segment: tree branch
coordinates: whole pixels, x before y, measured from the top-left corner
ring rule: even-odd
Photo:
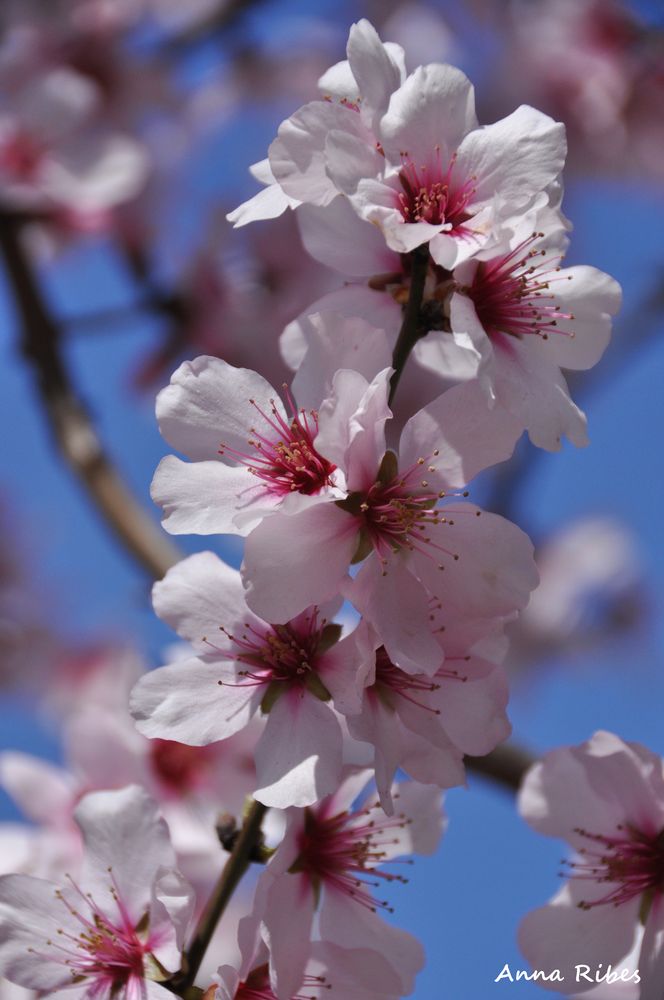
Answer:
[[[519,789],[522,781],[528,769],[536,762],[536,758],[527,750],[514,744],[507,743],[498,747],[490,753],[482,757],[466,756],[464,760],[467,767],[476,774],[486,777],[498,782],[511,792],[516,793]]]
[[[228,860],[200,918],[190,944],[183,957],[182,971],[171,980],[167,988],[184,997],[194,981],[218,923],[239,882],[247,870],[259,842],[262,821],[267,811],[267,807],[256,801],[252,801],[241,830]]]
[[[394,371],[390,381],[390,390],[388,404],[392,402],[407,360],[415,344],[427,331],[421,328],[421,312],[429,261],[428,244],[414,250],[409,256],[411,267],[409,296],[404,313],[402,323],[393,353],[392,364]]]
[[[161,578],[182,556],[136,501],[105,452],[86,407],[76,393],[66,368],[60,347],[60,329],[50,313],[42,295],[21,240],[22,218],[3,211],[0,215],[0,249],[22,327],[21,351],[33,368],[39,393],[54,436],[64,458],[83,484],[95,505],[127,550],[152,577]]]

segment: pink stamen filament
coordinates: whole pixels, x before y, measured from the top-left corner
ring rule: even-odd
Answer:
[[[435,542],[426,534],[428,527],[440,524],[454,524],[437,505],[442,498],[459,496],[468,497],[468,491],[456,493],[434,492],[428,488],[427,480],[421,478],[426,467],[430,471],[436,471],[423,457],[407,470],[399,474],[390,483],[375,482],[365,495],[360,506],[363,525],[378,556],[385,561],[388,554],[398,552],[402,547],[433,557],[432,549],[458,560],[457,554]],[[438,455],[435,451],[432,460]]]
[[[306,871],[313,880],[319,880],[333,887],[373,912],[379,909],[392,912],[388,902],[376,899],[371,890],[379,887],[382,881],[407,883],[403,876],[379,870],[375,867],[387,860],[388,854],[382,848],[399,844],[398,838],[385,837],[390,830],[402,829],[413,821],[404,815],[388,818],[377,805],[352,814],[345,812],[329,818],[325,817],[322,810],[315,814],[311,809],[306,811],[304,829],[300,836],[300,854],[296,863],[297,870]],[[383,819],[370,818],[374,811],[379,812]]]
[[[229,650],[214,646],[207,638],[203,640],[224,658],[246,665],[249,669],[240,671],[241,683],[233,684],[224,680],[218,683],[228,687],[253,686],[266,686],[275,682],[304,685],[307,675],[315,669],[316,659],[323,632],[327,624],[327,618],[319,619],[318,607],[314,607],[310,613],[301,615],[295,620],[283,625],[266,626],[261,630],[248,621],[244,623],[245,631],[240,634],[232,634],[223,626],[218,626],[235,647]]]
[[[596,834],[577,828],[575,832],[589,841],[593,846],[579,850],[582,861],[564,862],[571,870],[571,878],[591,881],[613,885],[602,898],[589,902],[583,901],[578,904],[580,908],[589,910],[597,906],[607,904],[618,906],[650,890],[661,892],[664,887],[664,840],[662,835],[648,835],[634,828],[618,826],[619,835],[613,837]]]
[[[56,891],[56,897],[83,929],[76,935],[62,928],[57,929],[57,939],[47,941],[50,952],[41,954],[43,959],[53,961],[54,953],[60,953],[62,963],[69,968],[74,979],[79,977],[94,978],[97,982],[89,987],[92,996],[104,983],[114,992],[123,988],[127,997],[132,993],[142,997],[144,990],[144,958],[155,944],[149,940],[141,940],[119,892],[113,873],[109,868],[110,882],[109,891],[118,909],[120,923],[115,922],[101,909],[90,895],[86,895],[74,881],[67,875],[71,887],[80,898],[89,914],[77,908],[60,890]],[[36,955],[40,953],[33,949],[29,949]]]
[[[318,432],[318,414],[314,411],[297,410],[289,391],[285,386],[287,402],[292,414],[290,422],[284,419],[275,404],[274,400],[270,400],[271,416],[265,413],[253,399],[249,401],[274,435],[261,434],[256,428],[251,428],[251,436],[247,443],[254,453],[240,452],[223,444],[218,454],[229,453],[254,476],[263,481],[265,494],[281,498],[294,491],[308,495],[317,493],[331,482],[336,466],[319,454],[314,447],[314,440]]]
[[[532,249],[533,243],[542,239],[544,234],[535,232],[509,253],[486,263],[480,261],[471,286],[462,289],[473,301],[479,320],[490,337],[503,333],[516,337],[536,335],[546,339],[553,332],[572,338],[572,333],[558,328],[559,320],[570,321],[574,319],[573,314],[563,311],[551,291],[552,282],[569,280],[569,276],[559,276],[561,255],[547,258],[547,249]],[[540,263],[531,263],[536,258],[541,258]]]
[[[452,179],[457,157],[455,152],[452,156],[446,168],[442,166],[440,146],[435,146],[435,163],[430,167],[426,165],[417,166],[406,151],[401,154],[402,167],[398,177],[403,189],[397,196],[398,207],[405,221],[409,223],[425,222],[434,225],[447,225],[459,235],[470,215],[466,210],[475,192],[475,177],[459,184]]]

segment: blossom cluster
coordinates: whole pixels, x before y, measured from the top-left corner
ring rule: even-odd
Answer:
[[[576,446],[587,444],[586,417],[572,399],[562,371],[591,369],[607,346],[621,291],[614,279],[590,266],[563,267],[570,226],[561,209],[564,126],[527,105],[491,125],[478,124],[473,87],[461,70],[435,62],[407,73],[404,52],[363,20],[351,27],[346,57],[319,80],[320,96],[283,122],[265,160],[252,169],[264,189],[229,215],[236,227],[292,212],[309,255],[347,280],[292,318],[281,334],[280,352],[293,378],[275,388],[262,374],[208,354],[183,363],[156,399],[161,435],[174,450],[158,466],[151,489],[169,533],[244,537],[243,565],[238,571],[207,550],[172,567],[153,589],[154,611],[186,644],[173,662],[135,678],[130,700],[134,730],[109,697],[70,718],[69,768],[49,770],[20,755],[4,755],[1,782],[30,805],[38,824],[57,828],[57,858],[30,851],[21,871],[0,877],[0,971],[12,982],[42,994],[95,998],[187,995],[192,927],[207,914],[196,894],[216,856],[215,811],[241,812],[244,795],[274,822],[275,847],[255,844],[264,867],[239,925],[236,955],[195,981],[214,1000],[298,1000],[311,997],[396,1000],[411,993],[425,957],[418,941],[385,919],[404,856],[435,852],[444,828],[442,791],[465,783],[464,757],[487,755],[509,736],[506,629],[526,606],[539,580],[531,541],[518,526],[471,501],[474,477],[508,459],[525,431],[535,446],[555,452],[565,436]],[[541,942],[568,942],[571,956],[587,914],[611,902],[613,958],[627,956],[646,900],[644,948],[655,984],[661,961],[661,761],[602,733],[583,752],[560,751],[528,776],[522,795],[524,810],[538,830],[569,837],[584,860],[572,863],[572,885],[522,925],[523,951],[541,968],[554,959]],[[38,160],[14,137],[5,141],[0,163],[27,204],[62,204],[66,134],[46,136]],[[624,809],[606,791],[628,759],[640,791]],[[52,100],[81,86],[61,76],[44,84]],[[572,775],[594,792],[566,799]],[[50,794],[35,804],[29,793],[37,784]]]

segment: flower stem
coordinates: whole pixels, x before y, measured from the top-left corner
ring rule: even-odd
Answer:
[[[188,949],[184,954],[182,970],[168,985],[171,990],[181,996],[192,986],[218,923],[238,884],[250,865],[260,834],[262,821],[267,811],[267,807],[254,800],[247,812],[242,828],[233,848],[232,852],[202,913]]]
[[[410,255],[411,271],[409,296],[404,313],[401,327],[393,353],[392,364],[394,371],[390,382],[389,405],[392,402],[407,360],[415,344],[423,335],[421,324],[421,311],[430,255],[426,244],[413,251]]]

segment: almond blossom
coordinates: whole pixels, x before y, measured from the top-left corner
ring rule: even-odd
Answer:
[[[25,875],[8,875],[0,878],[0,970],[14,983],[52,996],[97,998],[115,996],[130,1000],[146,997],[169,997],[173,994],[159,983],[179,968],[183,942],[193,902],[191,892],[175,868],[166,825],[159,817],[154,804],[140,788],[130,787],[120,791],[93,793],[82,800],[76,814],[86,846],[86,857],[79,880],[67,879],[63,886]]]
[[[376,649],[365,683],[361,712],[347,716],[349,731],[354,738],[368,742],[374,747],[374,769],[381,805],[390,815],[394,808],[390,792],[398,767],[419,782],[449,788],[465,782],[463,754],[484,755],[509,736],[511,728],[505,712],[508,697],[507,680],[500,664],[506,649],[506,640],[498,635],[496,623],[459,621],[442,627],[434,620],[431,630],[440,643],[440,664],[434,674],[409,674],[394,664],[377,637],[374,642]]]
[[[341,497],[335,465],[317,450],[314,443],[318,432],[317,411],[297,410],[291,395],[287,394],[288,410],[274,389],[257,372],[235,368],[219,358],[201,357],[180,366],[157,398],[157,414],[162,435],[171,445],[194,460],[188,464],[171,455],[162,460],[153,480],[152,496],[165,510],[164,526],[173,533],[246,533],[267,514],[282,507],[290,509],[317,503],[325,495]]]
[[[279,512],[263,519],[247,539],[242,571],[250,607],[268,621],[285,621],[302,611],[307,604],[331,599],[341,586],[379,634],[393,662],[410,673],[434,673],[440,663],[440,647],[428,628],[431,603],[441,603],[448,617],[456,613],[475,619],[505,616],[524,606],[537,580],[530,541],[517,527],[464,501],[467,492],[460,488],[484,467],[510,455],[515,441],[513,419],[502,410],[479,437],[466,396],[479,391],[475,384],[453,388],[413,416],[403,428],[397,454],[386,448],[385,425],[392,414],[387,404],[389,368],[369,383],[360,374],[348,370],[335,373],[333,392],[320,411],[316,447],[344,472],[347,495],[342,501],[329,500],[293,513]],[[348,574],[351,564],[363,562],[351,585]],[[289,588],[280,584],[288,572]]]
[[[553,750],[528,772],[518,801],[521,814],[538,832],[566,840],[576,853],[567,865],[569,880],[548,904],[524,917],[519,932],[520,947],[534,968],[545,970],[558,968],[572,980],[576,964],[623,966],[635,943],[640,923],[645,926],[637,966],[641,977],[640,1000],[659,1000],[664,969],[664,897],[662,893],[664,809],[664,765],[661,758],[637,743],[627,743],[611,733],[599,731],[582,746]],[[582,994],[594,984],[580,981],[575,989]]]
[[[508,239],[454,270],[454,289],[449,306],[452,337],[488,393],[490,406],[504,406],[527,431],[533,444],[553,451],[560,448],[563,433],[578,446],[587,445],[586,418],[570,398],[568,387],[560,369],[586,370],[598,363],[611,337],[611,318],[621,307],[621,288],[613,278],[590,266],[561,267],[566,241],[562,219],[548,207],[533,215],[526,215]],[[449,334],[433,332],[419,345],[418,362],[445,374],[450,362]]]
[[[354,810],[351,806],[367,782],[366,771],[347,777],[336,793],[309,809],[288,811],[286,836],[259,880],[253,917],[240,927],[239,936],[250,935],[260,921],[259,933],[270,954],[270,985],[278,1000],[290,1000],[299,989],[314,947],[312,940],[314,917],[323,942],[345,949],[364,949],[382,956],[398,986],[398,995],[411,993],[415,976],[424,962],[421,946],[411,935],[384,922],[379,912],[391,912],[390,904],[375,892],[384,884],[408,881],[402,876],[382,867],[409,853],[433,854],[444,828],[440,792],[430,787],[408,782],[392,789],[399,811],[392,819],[384,816],[375,796]]]
[[[309,805],[336,788],[341,774],[343,733],[332,706],[342,711],[359,710],[361,681],[357,677],[367,654],[353,633],[337,643],[342,628],[328,621],[324,607],[311,607],[284,624],[270,625],[248,610],[239,574],[211,553],[201,553],[179,562],[153,590],[156,612],[190,642],[199,656],[147,673],[134,689],[130,708],[141,732],[147,736],[199,746],[225,739],[245,728],[259,711],[268,719],[255,750],[257,799],[267,805],[282,808]]]
[[[420,67],[404,80],[397,58],[383,44],[369,22],[363,20],[351,28],[348,46],[348,68],[330,73],[335,100],[310,103],[282,124],[269,152],[270,168],[283,197],[282,206],[299,202],[325,207],[344,194],[360,218],[381,229],[389,248],[403,254],[427,243],[433,260],[443,268],[452,268],[492,242],[495,226],[526,210],[557,178],[563,166],[566,151],[563,125],[524,105],[503,121],[480,128],[475,113],[473,87],[462,72],[451,66],[436,64]],[[246,206],[230,218],[238,223],[264,217],[258,204],[251,213]]]
[[[8,751],[0,754],[0,784],[25,816],[43,834],[38,869],[30,859],[30,873],[52,878],[64,868],[75,873],[80,863],[82,845],[78,826],[73,818],[82,795],[97,790],[112,790],[131,784],[141,785],[158,805],[168,825],[180,868],[191,883],[207,885],[219,857],[219,840],[214,827],[219,813],[240,814],[245,800],[255,786],[254,748],[262,730],[258,722],[223,742],[197,747],[162,739],[149,740],[137,732],[126,706],[127,691],[122,709],[96,705],[81,707],[66,720],[62,733],[64,748],[64,767],[27,754]],[[29,870],[24,866],[12,870]]]
[[[506,408],[528,433],[534,445],[556,451],[565,433],[575,445],[587,445],[586,417],[572,400],[562,370],[585,371],[598,363],[609,342],[612,318],[621,306],[621,288],[613,278],[590,266],[561,267],[567,244],[567,223],[559,208],[546,202],[497,234],[494,243],[448,273],[430,260],[421,311],[430,329],[414,346],[412,375],[417,377],[422,392],[428,391],[423,372],[449,382],[479,378],[487,396],[481,404],[489,422],[496,406]],[[324,210],[304,206],[300,221],[304,241],[311,253],[328,265],[356,279],[370,276],[367,285],[351,285],[323,297],[285,328],[280,342],[284,359],[292,368],[301,363],[313,338],[312,317],[323,311],[363,317],[377,316],[392,344],[402,322],[402,306],[408,299],[410,281],[409,258],[393,255],[391,260],[378,252],[375,227],[371,227],[371,238],[362,239],[363,223],[349,220],[349,208],[340,206],[334,227],[326,223]],[[352,233],[353,250],[344,253],[342,229]]]

